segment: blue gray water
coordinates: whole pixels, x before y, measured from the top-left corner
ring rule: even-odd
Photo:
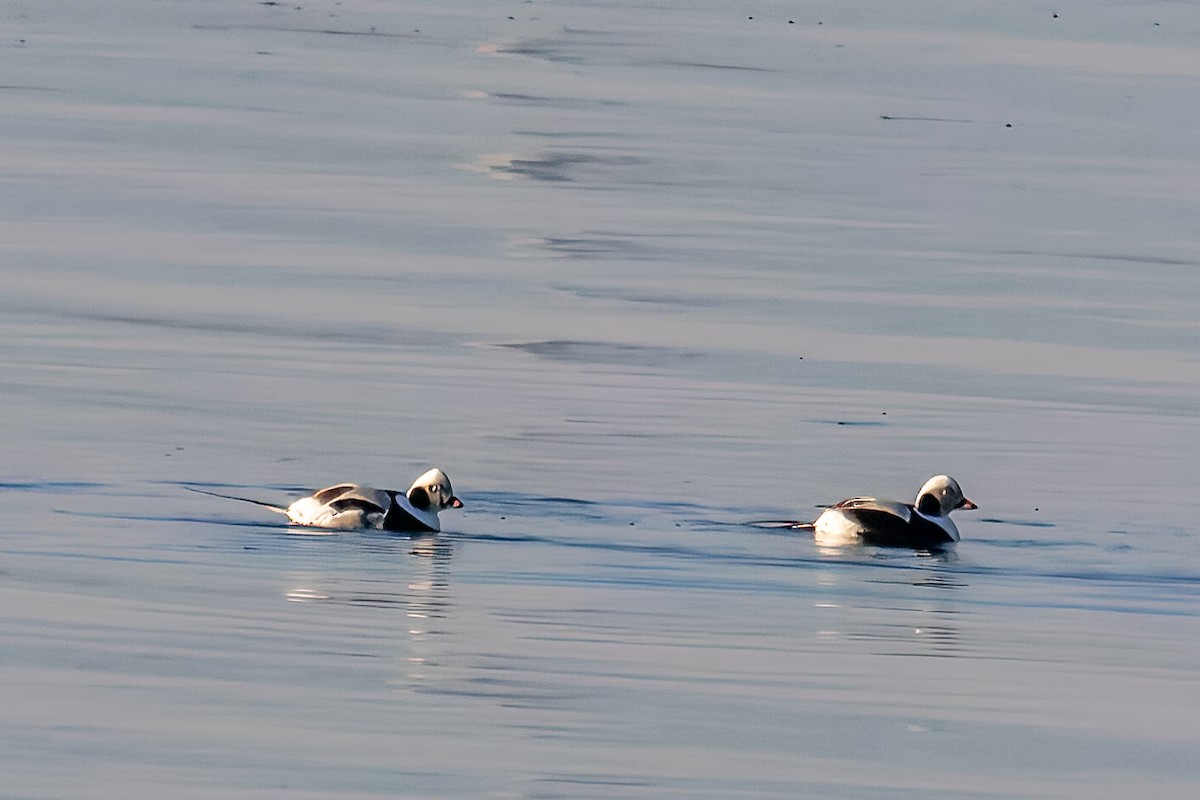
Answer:
[[[1191,798],[1200,779],[1200,553],[1200,362],[1200,17],[1185,3],[889,3],[551,2],[62,2],[4,8],[0,200],[0,501],[0,797],[603,798]],[[444,514],[439,538],[298,535],[265,509],[187,492],[191,485],[278,502],[344,479],[402,488],[432,464],[445,468],[468,507]],[[862,492],[907,499],[936,472],[951,472],[982,509],[957,515],[964,542],[942,555],[866,549],[821,551],[805,536],[754,522],[815,517],[819,505]]]

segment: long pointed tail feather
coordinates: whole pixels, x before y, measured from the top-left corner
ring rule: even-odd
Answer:
[[[198,493],[221,498],[251,503],[257,505],[264,507],[278,513],[286,515],[288,513],[286,508],[262,501],[254,499],[224,494],[211,491],[190,486],[184,486],[185,489]]]
[[[804,523],[793,520],[754,520],[747,523],[755,526],[767,528],[779,528],[783,529],[812,527],[809,523]]]

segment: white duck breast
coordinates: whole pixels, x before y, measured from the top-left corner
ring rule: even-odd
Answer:
[[[927,549],[959,541],[959,532],[948,514],[957,508],[976,509],[976,505],[964,497],[956,481],[948,476],[936,476],[925,483],[913,505],[869,497],[856,497],[845,500],[825,510],[812,525],[816,543],[830,546],[861,542],[873,545]]]

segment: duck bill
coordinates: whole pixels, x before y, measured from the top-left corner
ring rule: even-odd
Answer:
[[[972,501],[966,498],[964,498],[960,504],[956,507],[965,510],[974,510],[978,509],[978,505]]]
[[[463,502],[458,498],[453,495],[450,499],[450,507],[457,509],[463,507]]]

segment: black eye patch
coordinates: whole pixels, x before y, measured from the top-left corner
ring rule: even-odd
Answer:
[[[933,494],[924,494],[918,499],[917,509],[923,514],[930,516],[940,515],[941,511],[941,504],[939,499]]]
[[[408,496],[410,503],[415,507],[423,510],[427,510],[431,504],[428,492],[423,487],[416,487],[411,490]]]

